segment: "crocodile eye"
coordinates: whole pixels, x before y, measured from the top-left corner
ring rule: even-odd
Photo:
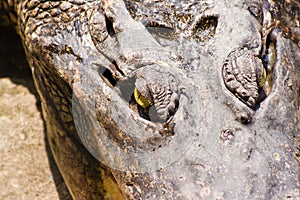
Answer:
[[[259,84],[259,88],[263,87],[266,81],[267,77],[267,73],[265,68],[263,66],[261,71],[257,73],[258,75]]]
[[[262,87],[264,92],[267,96],[271,93],[272,89],[273,81],[273,71],[276,61],[276,56],[277,58],[276,51],[276,42],[268,36],[267,39],[266,44],[266,48],[265,55],[262,55],[262,58],[266,75],[265,80],[265,82],[260,86]]]
[[[150,106],[150,105],[149,101],[143,96],[142,95],[137,89],[136,87],[134,90],[134,98],[138,105],[139,104],[141,107],[146,108]]]
[[[139,115],[141,117],[149,121],[154,121],[156,120],[154,119],[158,117],[153,117],[154,116],[151,111],[153,111],[153,108],[148,100],[140,93],[136,87],[135,86],[130,102],[130,104],[132,104],[136,103],[137,105],[137,107],[136,108]]]
[[[151,112],[153,109],[153,102],[151,102],[151,95],[149,90],[147,86],[147,82],[144,79],[140,78],[135,81],[135,86],[133,90],[133,93],[130,100],[130,104],[132,105],[133,110],[137,111],[140,117],[141,117],[149,121],[155,121],[155,118],[152,112]],[[133,107],[133,105],[136,105],[136,107]]]

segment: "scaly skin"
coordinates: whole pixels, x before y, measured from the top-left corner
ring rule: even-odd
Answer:
[[[270,199],[299,198],[299,134],[299,81],[300,73],[299,26],[299,3],[295,1],[212,1],[154,1],[147,0],[133,1],[110,0],[96,1],[0,1],[1,15],[14,24],[22,40],[41,100],[50,145],[64,179],[74,199]],[[245,88],[257,87],[249,95],[255,100],[241,101],[239,90],[226,86],[226,76],[222,75],[223,67],[231,52],[246,48],[250,58],[259,59],[267,72],[265,96],[261,99],[258,93],[260,71],[254,63],[242,58],[240,62],[251,63],[249,67],[238,65],[234,67],[237,77],[241,71],[254,77]],[[162,121],[150,121],[142,118],[129,102],[135,87],[154,105]],[[235,118],[248,124],[239,123]],[[238,80],[244,82],[244,76]]]

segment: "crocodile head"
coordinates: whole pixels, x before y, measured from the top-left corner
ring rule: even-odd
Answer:
[[[300,71],[299,26],[292,18],[293,14],[300,15],[298,2],[278,3],[263,1],[154,1],[139,0],[135,1],[108,0],[83,2],[75,0],[71,2],[50,1],[42,2],[28,1],[19,5],[19,29],[42,101],[50,142],[66,181],[70,185],[74,198],[81,198],[81,194],[76,188],[76,175],[67,173],[77,168],[65,168],[67,162],[72,159],[72,148],[77,159],[80,143],[106,168],[110,170],[123,194],[130,199],[231,199],[236,198],[249,199],[259,197],[266,199],[274,197],[283,198],[289,196],[297,198],[299,191],[297,184],[298,163],[295,158],[295,142],[299,137],[299,75]],[[87,181],[86,186],[80,190],[92,195],[98,191],[88,189],[96,182]],[[88,169],[90,163],[87,158],[79,163]],[[112,184],[103,191],[110,191],[117,184]],[[288,14],[280,17],[279,11]],[[132,96],[137,104],[131,104]],[[283,179],[288,185],[282,184]]]

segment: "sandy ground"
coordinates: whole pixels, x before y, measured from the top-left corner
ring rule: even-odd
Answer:
[[[39,103],[30,72],[25,60],[19,39],[12,29],[5,27],[0,27],[0,181],[0,199],[3,200],[45,200],[49,199],[58,200],[71,200],[69,194],[56,166],[46,141],[46,137],[43,120],[40,113],[39,107]]]

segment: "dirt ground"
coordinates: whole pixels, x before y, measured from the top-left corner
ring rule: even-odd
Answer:
[[[43,120],[40,112],[39,103],[29,69],[26,62],[19,38],[11,28],[0,26],[0,181],[0,199],[3,200],[49,200],[71,200],[69,194],[56,166],[47,143],[45,130]]]

